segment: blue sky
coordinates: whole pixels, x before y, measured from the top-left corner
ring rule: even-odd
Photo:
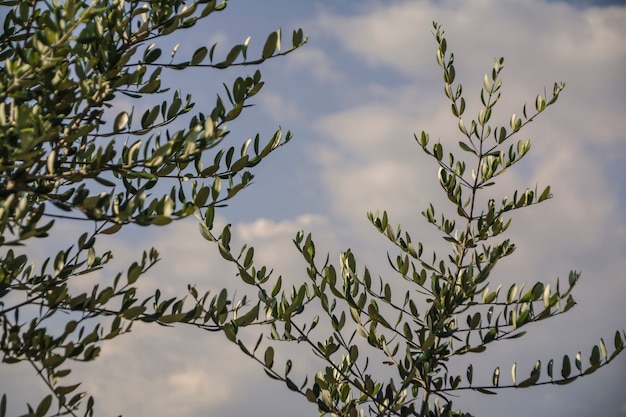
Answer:
[[[226,49],[252,35],[252,49],[261,47],[268,33],[280,26],[286,35],[299,26],[309,35],[309,44],[287,57],[267,62],[261,68],[266,84],[252,109],[231,125],[233,145],[258,132],[267,139],[279,125],[294,132],[295,139],[256,170],[255,183],[219,214],[221,223],[234,223],[234,240],[254,244],[259,262],[272,266],[286,279],[301,280],[306,270],[290,240],[299,228],[313,232],[319,250],[338,260],[339,252],[349,247],[377,274],[392,277],[386,263],[387,242],[367,223],[366,212],[384,209],[414,237],[436,248],[445,248],[419,214],[430,202],[445,204],[438,188],[435,165],[418,149],[412,135],[423,130],[449,144],[457,143],[456,122],[443,95],[440,70],[436,64],[431,22],[437,19],[444,27],[469,107],[468,116],[474,115],[484,72],[490,71],[494,57],[505,56],[502,104],[494,116],[504,122],[526,102],[532,103],[536,94],[559,80],[568,84],[560,100],[522,134],[534,141],[528,160],[502,178],[502,192],[550,184],[555,198],[514,218],[510,233],[519,250],[494,273],[495,282],[555,282],[557,275],[564,279],[572,268],[584,274],[575,294],[579,305],[566,315],[537,325],[524,339],[499,345],[480,357],[467,358],[484,367],[485,379],[496,365],[508,370],[513,361],[526,373],[538,358],[544,361],[581,350],[586,358],[600,337],[611,342],[615,330],[626,327],[626,275],[626,119],[622,116],[626,103],[626,8],[622,2],[563,2],[538,0],[432,1],[243,1],[230,1],[228,9],[181,37],[180,57],[217,40]],[[100,415],[164,416],[249,415],[273,416],[316,415],[315,407],[265,377],[262,371],[216,334],[202,334],[184,329],[137,327],[132,334],[104,347],[102,358],[80,371],[86,385],[97,397]],[[625,415],[626,360],[622,356],[613,365],[569,386],[509,391],[494,397],[466,393],[454,402],[480,417],[529,416]],[[214,247],[201,240],[193,220],[167,228],[113,237],[104,243],[114,245],[120,270],[140,255],[140,249],[158,246],[164,259],[142,285],[147,294],[156,286],[173,295],[183,294],[188,282],[203,288],[239,288],[233,270],[221,261]],[[168,74],[166,80],[184,93],[193,92],[197,110],[211,105],[221,82],[234,79],[239,72],[191,71]],[[3,378],[25,401],[33,390],[29,368],[3,368]],[[306,352],[292,351],[300,370],[312,374],[317,370]],[[45,253],[50,249],[40,243],[31,250]],[[78,227],[68,226],[63,233],[79,233]]]

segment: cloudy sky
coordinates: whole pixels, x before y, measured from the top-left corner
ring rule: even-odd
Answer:
[[[621,2],[518,0],[465,1],[315,0],[304,2],[238,0],[230,3],[227,10],[184,34],[179,56],[219,40],[224,50],[250,36],[259,48],[269,32],[281,27],[285,33],[302,26],[310,42],[292,55],[265,63],[261,70],[267,83],[252,109],[230,126],[233,144],[258,132],[268,138],[279,125],[294,132],[295,139],[256,169],[255,183],[220,213],[220,222],[234,223],[235,241],[256,247],[258,262],[273,266],[286,282],[300,282],[306,269],[290,240],[300,228],[313,233],[319,252],[329,252],[332,260],[350,246],[363,264],[387,279],[397,279],[386,266],[387,241],[368,224],[366,212],[384,209],[416,239],[436,248],[442,245],[419,213],[431,202],[445,205],[437,181],[437,167],[421,152],[412,135],[423,130],[453,146],[460,138],[443,92],[431,22],[435,20],[443,24],[469,108],[468,118],[477,112],[483,75],[491,70],[494,57],[505,56],[503,96],[494,116],[502,124],[556,80],[568,83],[558,103],[521,133],[534,144],[527,160],[500,180],[503,193],[550,183],[555,198],[515,216],[509,235],[519,249],[496,270],[491,284],[540,281],[553,283],[573,269],[584,273],[575,293],[578,304],[569,314],[536,325],[525,338],[495,346],[479,357],[467,358],[480,365],[487,379],[495,365],[507,370],[514,361],[525,374],[538,358],[545,362],[582,350],[585,359],[602,336],[611,346],[614,330],[626,327],[626,163],[626,80],[626,6]],[[316,415],[315,407],[271,380],[218,334],[138,325],[131,334],[105,345],[101,359],[80,370],[85,386],[96,396],[99,416],[273,416]],[[496,397],[464,392],[454,404],[482,417],[626,415],[626,357],[621,357],[612,365],[568,386],[503,391]],[[157,286],[174,295],[184,294],[188,282],[207,289],[241,289],[230,266],[220,261],[215,248],[200,238],[194,220],[158,230],[135,229],[133,235],[119,235],[101,243],[114,246],[119,269],[139,257],[142,249],[156,245],[164,259],[143,283],[147,292]],[[237,72],[192,71],[169,74],[167,81],[183,92],[194,92],[198,110],[213,103],[217,86],[235,78]],[[4,367],[0,381],[12,395],[12,410],[22,401],[36,401],[37,380],[29,368]],[[297,351],[299,370],[313,374],[317,369],[308,354]],[[40,245],[31,250],[44,252],[50,249]],[[63,233],[80,232],[69,225]]]

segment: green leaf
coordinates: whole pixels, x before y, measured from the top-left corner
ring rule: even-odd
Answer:
[[[550,359],[547,366],[547,373],[551,382],[553,379],[553,366],[554,362],[553,359]]]
[[[140,315],[146,310],[146,306],[135,306],[127,309],[121,312],[122,317],[123,317],[129,320],[132,320],[136,318]]]
[[[156,61],[161,55],[163,51],[159,48],[154,48],[156,44],[152,43],[153,44],[149,45],[144,54],[144,62],[147,63],[152,63]]]
[[[66,395],[72,392],[81,385],[79,382],[78,384],[67,386],[58,386],[54,388],[54,390],[55,394],[60,395]]]
[[[207,201],[209,196],[212,190],[208,187],[204,187],[203,185],[198,191],[195,197],[194,198],[194,205],[198,207],[203,207]]]
[[[537,361],[531,373],[531,376],[517,385],[520,388],[525,388],[534,385],[538,380],[540,376],[541,365],[541,361]]]
[[[150,220],[150,224],[160,226],[166,225],[172,222],[172,218],[168,216],[162,215],[157,215]]]
[[[274,351],[273,347],[269,346],[266,350],[264,356],[264,363],[267,368],[271,369],[273,365],[274,361]]]
[[[253,276],[252,276],[246,271],[242,269],[240,269],[240,275],[243,281],[248,284],[250,285],[254,285],[255,284],[255,280]]]
[[[279,36],[278,32],[271,32],[267,38],[262,51],[262,59],[266,59],[272,56],[277,48],[277,45],[279,40]]]
[[[143,115],[141,121],[141,125],[143,129],[146,129],[150,127],[154,122],[158,116],[160,107],[157,105],[158,106],[154,106],[151,110],[146,110]],[[164,147],[165,146],[158,148],[160,149]]]
[[[208,48],[207,48],[203,46],[196,50],[193,55],[191,61],[191,65],[197,65],[201,63],[204,60],[208,53]]]
[[[607,349],[604,341],[602,340],[604,339],[600,339],[600,346],[599,344],[600,351],[604,360],[606,361],[608,357]]]
[[[542,112],[545,108],[546,106],[546,102],[544,98],[540,95],[537,95],[535,105],[536,109],[538,112]]]
[[[490,390],[483,388],[475,388],[475,390],[483,394],[494,395],[498,394],[497,393],[491,390]]]
[[[517,286],[518,285],[514,284],[509,288],[507,295],[507,302],[508,304],[512,304],[517,294]]]
[[[254,322],[258,317],[260,306],[259,304],[256,304],[252,309],[242,316],[237,318],[236,320],[236,324],[241,327],[249,325],[249,324]]]
[[[241,340],[237,340],[237,343],[242,351],[247,355],[250,356],[252,356],[251,352],[248,349],[243,343]]]
[[[127,281],[129,285],[131,285],[135,283],[141,274],[143,269],[142,267],[135,262],[129,268],[127,276]]]
[[[476,155],[476,151],[474,150],[468,145],[464,142],[463,141],[459,141],[458,143],[460,148],[465,151],[473,154]]]
[[[251,247],[247,250],[244,260],[243,264],[246,269],[251,267],[252,265],[254,253],[254,249],[255,248]]]
[[[44,359],[42,360],[42,364],[44,367],[52,369],[58,366],[63,363],[65,359],[63,356],[56,354],[51,354]]]
[[[624,348],[624,340],[623,340],[619,331],[616,331],[614,338],[614,342],[615,350],[620,351]]]
[[[292,36],[292,45],[296,46],[302,44],[304,37],[302,29],[301,28],[297,30],[295,30],[293,31]]]
[[[442,146],[438,141],[433,147],[433,153],[435,157],[438,161],[441,161],[443,157],[443,150]]]
[[[305,394],[308,401],[312,403],[316,403],[318,397],[313,390],[309,389],[307,389]],[[3,417],[4,416],[0,416],[1,417]]]
[[[355,345],[351,345],[349,351],[349,358],[352,363],[356,362],[357,358],[358,359],[359,354],[358,347]]]
[[[478,311],[477,313],[476,313],[470,318],[470,316],[468,316],[469,328],[472,329],[476,329],[481,322],[481,315]]]
[[[290,378],[286,378],[285,381],[285,382],[287,386],[290,390],[295,392],[299,392],[299,390],[297,386]]]
[[[101,230],[100,233],[103,234],[113,234],[117,232],[122,228],[122,224],[120,223],[115,223],[117,224],[113,224],[111,227]]]
[[[230,169],[233,173],[241,171],[242,169],[246,167],[247,163],[248,163],[249,157],[248,155],[244,155],[243,157],[233,163]]]
[[[157,78],[155,79],[150,81],[141,87],[138,92],[144,94],[150,94],[154,93],[159,89],[161,84],[161,80]]]
[[[178,313],[174,314],[164,315],[160,317],[159,317],[158,321],[165,324],[176,323],[180,322],[188,315],[185,313]]]
[[[582,353],[578,352],[575,357],[575,365],[579,372],[582,372],[582,361],[581,354]]]
[[[492,382],[493,386],[498,387],[499,383],[500,369],[498,366],[497,369],[496,367],[493,373],[492,380]]]
[[[469,364],[467,368],[466,373],[467,379],[470,386],[472,385],[473,377],[473,365],[471,364]]]
[[[181,19],[184,19],[192,15],[195,11],[197,7],[198,3],[193,3],[190,5],[185,5],[182,10],[178,13],[177,17]]]
[[[547,186],[544,190],[539,197],[538,202],[541,202],[552,197],[552,196],[550,193],[550,186]]]
[[[54,175],[56,171],[57,154],[57,150],[52,150],[49,154],[47,160],[47,165],[46,163],[47,169],[49,174]]]
[[[242,45],[235,45],[229,52],[226,57],[224,61],[218,64],[219,69],[220,68],[225,68],[231,65],[242,51]]]
[[[34,414],[38,417],[44,417],[47,412],[49,409],[52,402],[53,397],[49,394],[40,402]]]
[[[114,132],[117,133],[121,131],[125,128],[126,128],[129,120],[129,114],[125,111],[123,111],[116,116],[114,123]]]
[[[561,374],[563,378],[567,378],[570,376],[571,372],[571,365],[569,357],[566,354],[563,358],[561,373]]]
[[[236,343],[236,338],[237,340],[235,326],[231,325],[232,324],[228,324],[223,327],[223,330],[228,340],[234,343]]]
[[[601,362],[600,355],[600,350],[598,346],[597,345],[593,347],[592,352],[590,359],[590,362],[591,366],[595,367],[599,366]]]

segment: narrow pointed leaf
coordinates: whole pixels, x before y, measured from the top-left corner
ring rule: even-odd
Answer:
[[[561,370],[561,374],[563,378],[567,378],[570,376],[571,372],[571,363],[569,358],[566,354],[563,358],[562,368]]]

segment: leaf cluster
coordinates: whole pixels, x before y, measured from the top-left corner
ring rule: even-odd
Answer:
[[[29,363],[50,392],[37,406],[28,405],[28,416],[93,414],[94,400],[74,382],[64,382],[71,375],[71,361],[92,361],[99,355],[102,343],[130,331],[133,321],[161,324],[191,323],[206,330],[219,330],[229,314],[236,315],[246,298],[236,303],[226,298],[226,292],[200,294],[190,285],[191,301],[181,298],[162,299],[160,290],[142,300],[135,284],[160,259],[157,249],[149,249],[127,269],[85,291],[72,283],[87,274],[99,273],[113,257],[113,250],[99,251],[96,238],[120,232],[126,225],[163,226],[193,214],[206,220],[203,227],[210,232],[216,208],[222,207],[253,181],[252,169],[293,137],[278,130],[268,139],[254,138],[225,146],[229,123],[235,122],[265,85],[258,68],[224,86],[207,112],[194,112],[194,97],[162,85],[163,71],[180,71],[195,67],[217,70],[254,65],[289,53],[308,42],[301,29],[294,30],[289,48],[281,47],[282,30],[271,31],[257,56],[248,52],[249,40],[234,46],[224,58],[215,53],[216,46],[198,48],[191,56],[178,61],[178,44],[164,58],[161,45],[181,32],[225,10],[227,1],[201,0],[190,2],[171,0],[156,2],[107,0],[58,2],[13,0],[1,2],[4,18],[0,42],[0,195],[0,346],[3,364]],[[49,237],[50,230],[70,221],[83,222],[91,232],[83,233],[74,244],[36,265],[28,254],[29,239]],[[122,98],[132,106],[122,111],[118,107]],[[4,416],[7,400],[3,396],[0,416]]]
[[[293,241],[306,264],[307,283],[283,289],[283,277],[271,280],[266,268],[255,269],[250,248],[243,262],[231,252],[229,227],[218,237],[214,237],[225,259],[235,263],[243,282],[258,289],[259,303],[249,312],[259,314],[252,323],[269,325],[270,329],[249,346],[236,322],[223,326],[226,336],[262,367],[270,378],[284,382],[288,388],[316,404],[321,415],[356,416],[470,416],[459,410],[453,410],[451,399],[455,392],[469,389],[490,395],[505,388],[523,388],[546,384],[566,384],[611,362],[624,348],[625,332],[616,332],[611,355],[603,339],[593,347],[587,365],[580,352],[575,355],[575,371],[567,354],[557,363],[551,358],[545,367],[538,360],[528,375],[518,380],[516,363],[512,365],[510,382],[501,382],[499,366],[491,371],[491,384],[475,383],[473,364],[460,372],[454,360],[461,355],[484,353],[492,343],[524,336],[528,325],[565,313],[576,305],[572,292],[580,277],[580,272],[571,271],[566,282],[522,284],[492,286],[492,273],[499,261],[513,253],[516,245],[504,236],[511,222],[511,213],[543,202],[551,197],[550,187],[516,190],[498,200],[480,198],[506,171],[528,155],[530,141],[513,139],[524,127],[557,101],[565,84],[554,84],[551,95],[537,95],[533,111],[522,106],[521,117],[512,114],[507,126],[491,126],[492,113],[501,96],[503,59],[496,59],[490,73],[485,75],[479,98],[482,106],[475,119],[464,119],[466,105],[462,85],[455,83],[454,54],[448,54],[444,31],[435,22],[434,36],[438,46],[437,61],[443,72],[443,88],[462,138],[456,151],[446,151],[451,146],[440,141],[432,144],[426,132],[414,136],[420,149],[437,163],[439,185],[454,209],[455,216],[444,215],[431,204],[422,213],[426,222],[436,228],[450,245],[450,253],[427,253],[422,242],[415,242],[401,226],[392,224],[386,211],[367,214],[376,230],[390,240],[397,250],[397,255],[388,254],[390,268],[410,287],[406,291],[391,278],[373,277],[367,267],[360,269],[350,248],[342,253],[336,267],[327,257],[319,262],[311,235],[300,231]],[[288,358],[283,372],[276,368],[276,352],[281,343],[307,344],[321,368],[297,382],[293,375],[294,361]],[[261,349],[264,335],[271,340]]]

